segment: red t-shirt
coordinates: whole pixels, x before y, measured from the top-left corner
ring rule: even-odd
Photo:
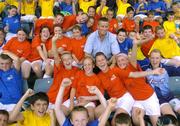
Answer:
[[[105,73],[101,72],[98,74],[99,79],[100,78],[102,82],[102,88],[107,91],[107,92],[110,97],[114,97],[119,98],[123,96],[127,91],[120,78],[117,71],[117,68],[111,68],[113,69],[109,69],[108,72]]]
[[[54,20],[52,19],[37,19],[35,23],[35,28],[33,29],[35,29],[34,33],[35,35],[39,35],[41,27],[44,26],[48,26],[50,30],[51,35],[53,33],[54,25]]]
[[[144,56],[149,57],[148,54],[156,38],[154,39],[142,44],[141,47],[141,51],[143,52]]]
[[[36,35],[38,36],[34,36],[36,37],[32,40],[31,47],[31,53],[28,58],[28,60],[32,62],[33,61],[41,59],[41,58],[37,49],[38,46],[41,46],[42,40],[41,42],[40,36]],[[49,44],[50,39],[48,39],[45,44],[45,45],[47,49],[48,42]]]
[[[76,24],[77,24],[76,17],[75,15],[71,15],[70,16],[66,16],[65,15],[64,20],[62,24],[62,28],[64,32],[65,31],[72,26]]]
[[[84,52],[84,48],[86,41],[86,37],[82,37],[81,39],[71,39],[69,43],[68,44],[68,49],[66,50],[71,51],[72,55],[73,53],[79,61],[83,59],[85,54]]]
[[[56,97],[58,93],[61,83],[61,82],[63,79],[64,78],[71,78],[69,79],[74,80],[75,75],[77,71],[77,68],[74,67],[70,70],[65,69],[63,65],[60,65],[56,66],[55,64],[54,69],[54,77],[53,82],[47,94],[49,98],[49,100],[51,103],[55,103]],[[64,94],[63,101],[64,101],[68,99],[70,95],[71,86],[68,87],[67,86],[64,92]]]
[[[135,29],[135,24],[134,20],[128,19],[129,18],[124,18],[122,22],[122,27],[128,32],[134,31]]]
[[[89,93],[87,87],[85,86],[94,86],[98,87],[99,90],[101,90],[101,82],[99,78],[98,78],[96,74],[94,74],[91,76],[89,76],[85,75],[84,71],[78,71],[75,77],[74,81],[72,85],[72,87],[76,89],[76,98],[78,98],[80,96],[95,96]]]
[[[31,49],[31,45],[30,45],[29,41],[25,40],[26,41],[20,42],[18,41],[17,37],[14,37],[11,39],[4,45],[3,50],[7,50],[13,53],[19,57],[22,58],[20,57],[28,58],[28,57],[30,54]]]
[[[147,83],[146,82],[145,78],[144,77],[138,78],[129,78],[130,71],[131,72],[142,71],[140,67],[138,65],[137,68],[134,68],[130,63],[126,68],[122,70],[120,69],[119,68],[120,72],[119,70],[119,75],[123,81],[125,86],[128,91],[132,96],[135,100],[145,100],[149,98],[154,92],[152,87]]]
[[[115,34],[116,34],[116,33],[118,26],[118,21],[115,19],[113,19],[109,21],[109,31]]]

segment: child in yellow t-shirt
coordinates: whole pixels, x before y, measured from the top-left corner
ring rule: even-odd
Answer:
[[[180,61],[180,49],[178,45],[179,41],[175,35],[171,34],[170,36],[166,34],[164,28],[161,26],[157,26],[156,29],[156,36],[158,37],[155,41],[150,50],[149,53],[154,49],[159,49],[161,52],[163,57],[167,59],[175,58],[176,59]]]
[[[83,12],[87,13],[89,7],[91,6],[95,6],[96,5],[96,1],[98,0],[79,0],[79,6],[81,10],[82,8]]]
[[[167,12],[167,16],[168,20],[163,23],[163,28],[164,26],[165,31],[167,34],[168,35],[172,34],[172,33],[176,35],[178,37],[180,37],[180,31],[179,33],[177,28],[176,30],[176,26],[174,18],[174,12]]]
[[[47,111],[49,103],[49,99],[47,95],[44,93],[40,92],[33,95],[33,90],[30,89],[29,88],[20,100],[16,105],[13,110],[11,114],[10,113],[9,121],[14,122],[12,121],[17,121],[20,126],[55,126],[55,118],[52,110]],[[26,110],[22,112],[20,112],[22,106],[24,102],[29,96],[31,98],[29,99],[30,105],[31,110]]]
[[[54,4],[54,0],[40,0],[41,12],[41,17],[46,18],[52,18],[54,16],[53,11]]]
[[[21,16],[21,20],[27,22],[33,22],[36,18],[35,14],[35,10],[37,5],[37,0],[24,0],[23,3],[24,7],[23,5],[24,8],[24,12],[25,16]]]
[[[118,6],[117,14],[115,15],[123,17],[126,15],[126,11],[129,6],[132,6],[128,3],[126,2],[129,0],[116,0],[117,8]]]
[[[101,0],[100,5],[101,6],[97,7],[96,12],[97,14],[102,16],[105,17],[107,12],[108,8],[106,5],[107,0],[106,2],[106,0]]]
[[[0,13],[4,10],[6,3],[4,2],[0,2]]]

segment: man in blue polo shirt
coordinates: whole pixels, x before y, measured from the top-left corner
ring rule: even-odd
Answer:
[[[11,111],[17,102],[18,102],[22,95],[23,87],[23,80],[21,75],[20,66],[20,62],[18,57],[13,54],[9,52],[6,51],[1,54],[0,55],[0,108],[5,109],[8,111]],[[12,64],[13,62],[13,66],[12,68]]]
[[[108,31],[109,25],[108,19],[104,17],[103,17],[99,19],[97,29],[96,31],[90,34],[86,42],[84,50],[85,54],[90,56],[91,54],[94,58],[97,52],[103,52],[108,59],[111,59],[112,56],[114,56],[120,52],[119,46],[116,38],[116,35],[113,34]]]

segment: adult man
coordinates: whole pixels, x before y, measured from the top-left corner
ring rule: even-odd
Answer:
[[[108,31],[109,27],[109,23],[107,18],[103,17],[99,19],[98,24],[97,30],[91,34],[90,35],[87,40],[85,46],[84,51],[86,55],[92,55],[94,58],[97,52],[103,52],[108,59],[111,59],[111,57],[119,53],[120,51],[118,45],[118,41],[117,43],[116,37],[115,35],[109,32]]]

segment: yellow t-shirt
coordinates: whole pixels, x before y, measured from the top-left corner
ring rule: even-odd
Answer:
[[[6,0],[7,3],[11,5],[13,2],[13,0]]]
[[[35,4],[34,0],[32,2],[28,2],[25,0],[24,3],[24,11],[26,15],[35,15]]]
[[[104,6],[102,10],[101,14],[103,17],[106,16],[106,15],[108,8],[107,6]],[[96,12],[97,14],[100,8],[99,6],[96,10]]]
[[[140,46],[138,46],[137,51],[137,60],[144,60],[146,58],[142,52]]]
[[[150,50],[149,53],[150,55],[150,52],[154,49],[159,49],[161,52],[163,57],[166,58],[173,58],[175,56],[180,56],[180,48],[176,42],[172,39],[167,36],[165,38],[161,39],[159,39],[155,40],[155,41]]]
[[[163,24],[163,26],[167,34],[174,33],[176,32],[176,29],[174,21],[170,22],[171,21],[165,21]]]
[[[47,113],[46,115],[42,117],[38,117],[38,116],[34,114],[34,112],[30,110],[25,110],[27,111],[22,112],[24,119],[24,121],[20,122],[18,122],[19,126],[50,126],[51,122],[50,124],[50,117]]]
[[[43,17],[47,17],[54,16],[53,13],[54,0],[41,0],[41,7],[42,11],[41,16]]]
[[[90,6],[94,6],[95,4],[95,0],[91,0],[88,2],[82,1],[84,0],[79,0],[79,5],[81,10],[82,8],[83,12],[87,13],[89,5]]]
[[[126,15],[126,11],[129,6],[132,6],[128,3],[124,3],[120,0],[118,0],[118,5],[117,3],[118,10],[117,11],[117,15]]]
[[[0,13],[4,10],[5,6],[5,2],[0,2]]]

